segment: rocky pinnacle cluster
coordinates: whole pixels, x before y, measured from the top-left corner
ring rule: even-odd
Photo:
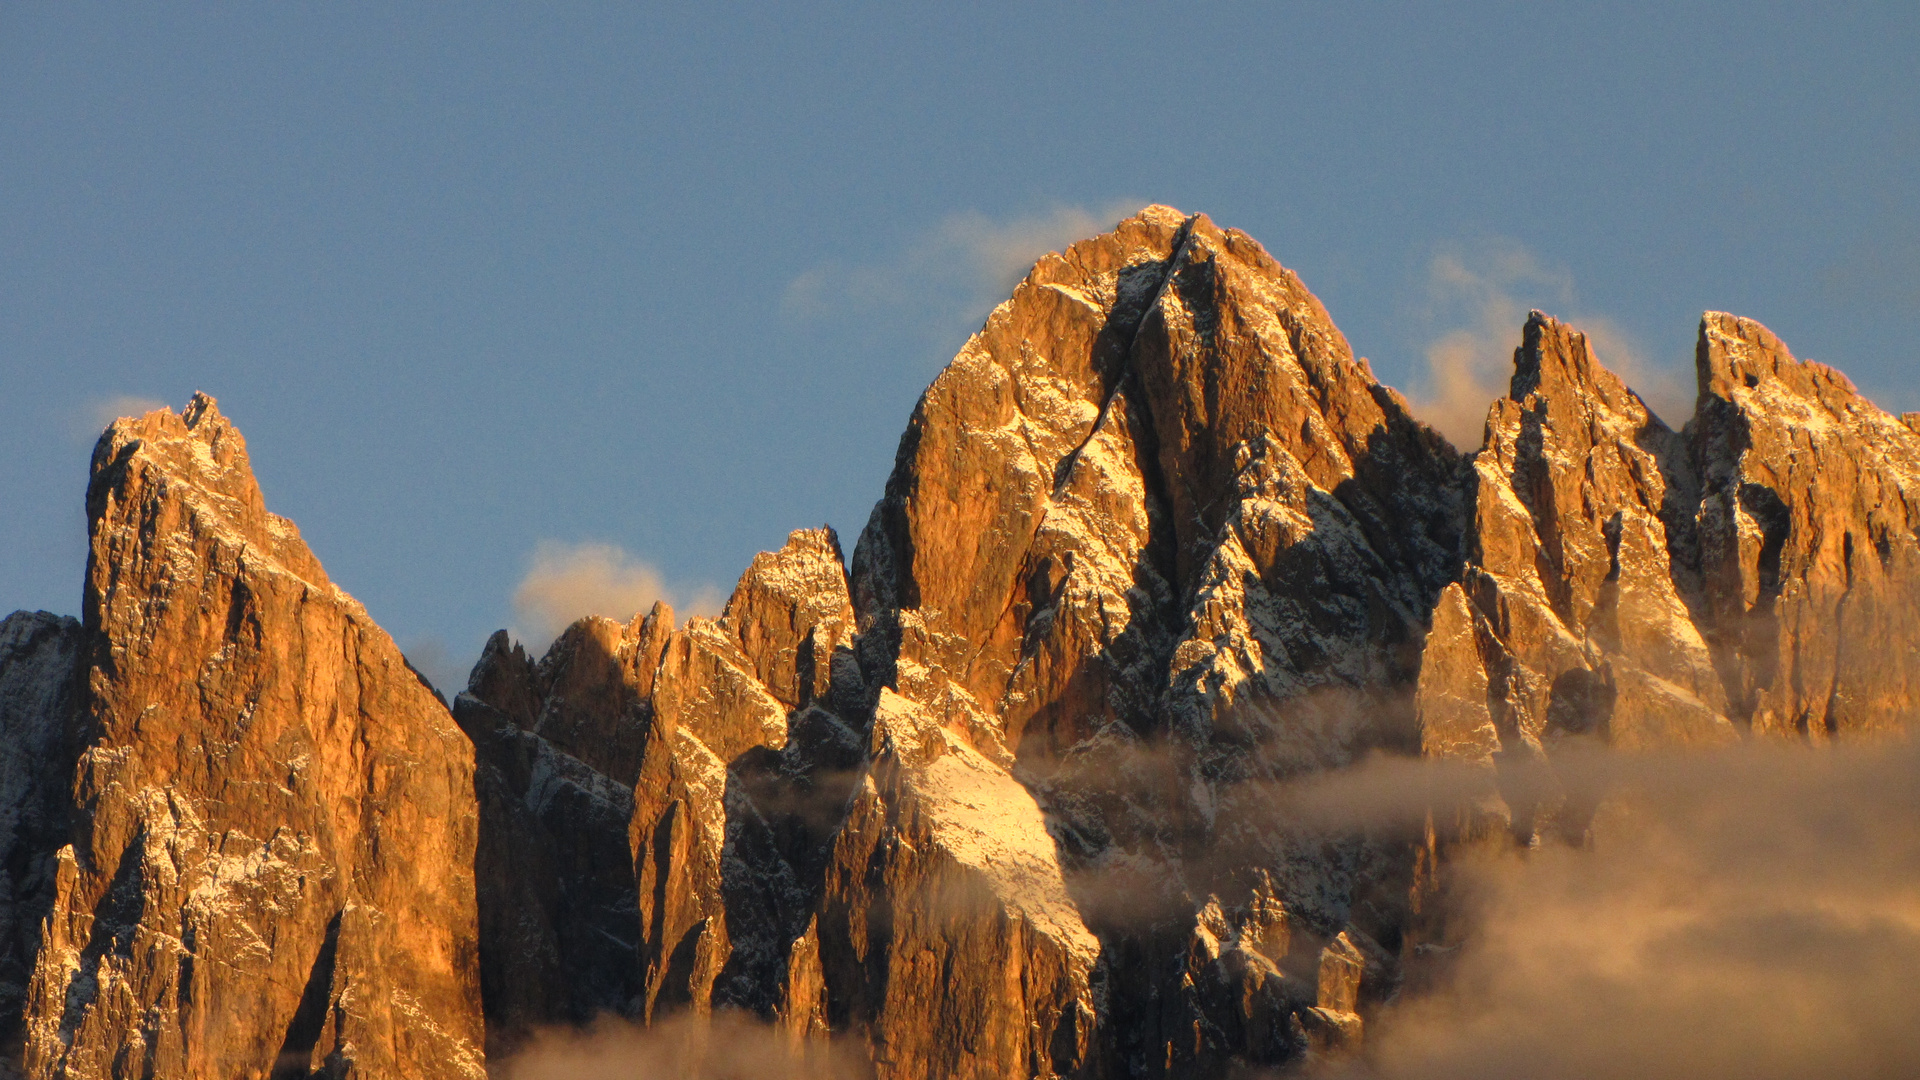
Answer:
[[[1920,688],[1920,418],[1890,416],[1752,321],[1712,312],[1700,322],[1696,413],[1676,431],[1604,367],[1581,332],[1536,311],[1523,326],[1509,394],[1491,404],[1481,447],[1463,456],[1374,378],[1306,288],[1248,235],[1158,205],[1039,263],[920,398],[884,492],[848,558],[832,529],[803,530],[750,564],[719,617],[581,618],[538,657],[499,632],[449,704],[262,500],[240,435],[209,398],[112,425],[96,447],[87,495],[90,547],[81,620],[21,612],[0,623],[0,1022],[8,1063],[34,1078],[480,1078],[539,1031],[613,1016],[645,1026],[730,1012],[761,1026],[804,1068],[843,1068],[848,1047],[875,1078],[1208,1077],[1340,1052],[1459,930],[1444,915],[1450,853],[1462,845],[1580,842],[1593,805],[1552,782],[1555,755],[1601,743],[1625,752],[1759,740],[1822,742],[1906,729]],[[1444,762],[1484,781],[1413,828],[1335,828],[1289,816],[1277,791],[1376,754]]]

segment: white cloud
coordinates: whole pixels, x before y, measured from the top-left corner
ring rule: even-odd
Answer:
[[[70,433],[76,441],[91,442],[99,437],[105,429],[117,419],[124,417],[137,417],[169,407],[164,401],[141,396],[122,394],[88,401],[74,411],[69,424]]]
[[[1009,293],[1040,256],[1109,229],[1145,203],[1123,199],[1095,208],[1063,204],[1041,214],[998,219],[976,212],[952,214],[895,255],[869,264],[823,263],[800,273],[788,285],[781,301],[784,313],[803,319],[889,317],[924,324],[928,331],[944,335],[955,322],[976,321]]]
[[[1529,308],[1540,308],[1585,332],[1600,362],[1622,377],[1661,418],[1677,428],[1692,415],[1692,386],[1678,365],[1652,364],[1627,334],[1608,318],[1574,310],[1573,279],[1566,271],[1547,267],[1517,243],[1500,239],[1469,251],[1444,252],[1429,262],[1427,318],[1438,328],[1425,350],[1426,383],[1407,396],[1415,414],[1465,451],[1479,448],[1486,416],[1491,403],[1508,392],[1513,358]]]
[[[572,622],[585,615],[602,615],[625,621],[663,599],[675,607],[678,616],[716,614],[725,598],[711,585],[688,589],[670,588],[654,566],[613,544],[592,542],[573,544],[543,539],[531,554],[528,570],[514,590],[515,636],[530,643],[548,643]]]

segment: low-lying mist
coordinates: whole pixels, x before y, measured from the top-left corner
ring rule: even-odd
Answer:
[[[1757,744],[1708,753],[1638,754],[1563,749],[1548,776],[1509,770],[1505,787],[1572,790],[1600,800],[1586,843],[1461,849],[1449,868],[1456,945],[1408,957],[1405,988],[1369,1018],[1365,1048],[1353,1056],[1311,1060],[1289,1073],[1331,1080],[1514,1080],[1910,1078],[1920,1074],[1920,749],[1903,742],[1824,749]],[[859,1077],[873,1074],[857,1044],[804,1042],[739,1013],[704,1020],[674,1017],[650,1029],[610,1019],[588,1032],[548,1032],[492,1071],[500,1080],[725,1080],[752,1076]],[[1412,833],[1430,812],[1485,795],[1488,773],[1480,768],[1383,757],[1274,788],[1265,804],[1312,830]]]
[[[863,1053],[839,1041],[803,1040],[738,1012],[720,1011],[706,1018],[677,1013],[650,1027],[608,1017],[586,1030],[550,1029],[539,1034],[516,1054],[488,1070],[495,1080],[824,1080],[856,1080],[873,1075]]]
[[[1361,1058],[1324,1066],[1324,1075],[1389,1080],[1608,1078],[1887,1078],[1920,1076],[1920,754],[1911,743],[1825,750],[1752,746],[1711,754],[1642,757],[1594,753],[1564,764],[1561,770],[1607,793],[1586,848],[1552,846],[1473,856],[1455,863],[1455,901],[1470,927],[1452,955],[1435,956],[1428,987],[1407,990],[1376,1019]],[[1322,783],[1320,804],[1371,814],[1391,808],[1390,786],[1368,781],[1364,768],[1345,780]]]

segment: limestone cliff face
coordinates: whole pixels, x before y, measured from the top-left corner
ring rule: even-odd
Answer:
[[[1598,362],[1584,334],[1536,311],[1524,327],[1510,393],[1490,408],[1484,445],[1473,458],[1471,523],[1465,547],[1466,566],[1434,611],[1418,699],[1423,755],[1511,766],[1543,761],[1556,739],[1590,736],[1629,748],[1675,743],[1709,745],[1735,739],[1719,675],[1696,617],[1702,601],[1692,559],[1690,508],[1698,492],[1686,440],[1667,427],[1621,380]],[[1550,819],[1556,806],[1530,800],[1512,809],[1511,824],[1525,837]],[[1494,795],[1488,812],[1507,819],[1509,809]]]
[[[1920,439],[1911,426],[1862,398],[1844,375],[1822,364],[1796,360],[1776,337],[1754,321],[1710,312],[1702,320],[1697,356],[1701,400],[1692,429],[1701,487],[1698,521],[1701,569],[1732,717],[1759,734],[1816,739],[1911,727],[1920,690],[1920,532]]]
[[[1594,739],[1622,749],[1723,744],[1748,734],[1811,738],[1901,728],[1913,718],[1913,661],[1919,641],[1913,500],[1920,443],[1908,425],[1869,404],[1831,368],[1796,361],[1773,335],[1752,321],[1710,312],[1702,321],[1697,359],[1700,394],[1696,414],[1680,433],[1670,429],[1596,357],[1583,334],[1536,311],[1524,328],[1510,394],[1490,409],[1485,444],[1474,457],[1473,506],[1465,569],[1434,611],[1418,699],[1423,754],[1504,767],[1547,762],[1562,739]],[[1582,830],[1581,810],[1550,791],[1529,793],[1524,805],[1492,807],[1525,839],[1545,829]]]
[[[185,409],[116,422],[96,448],[87,502],[91,543],[84,606],[85,743],[78,760],[74,841],[56,854],[54,897],[28,994],[26,1068],[35,1077],[264,1077],[275,1075],[482,1077],[473,869],[472,751],[438,698],[354,600],[330,582],[291,524],[266,512],[240,436],[203,395]]]

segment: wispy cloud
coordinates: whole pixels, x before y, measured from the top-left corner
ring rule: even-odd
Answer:
[[[401,647],[405,659],[438,690],[449,699],[466,687],[467,673],[442,639],[430,635],[413,639]]]
[[[1754,747],[1703,755],[1597,755],[1573,768],[1614,795],[1596,820],[1591,849],[1546,848],[1462,862],[1455,897],[1471,930],[1427,992],[1410,992],[1381,1016],[1365,1057],[1336,1075],[1394,1080],[1465,1080],[1470,1077],[1605,1080],[1658,1076],[1763,1080],[1920,1076],[1920,1006],[1910,989],[1920,962],[1920,757],[1912,744],[1833,750]]]
[[[1122,199],[1095,208],[1065,204],[1039,214],[1000,219],[976,212],[953,214],[893,255],[868,263],[826,262],[802,272],[786,286],[781,309],[790,317],[806,320],[845,318],[896,320],[925,324],[930,332],[945,334],[955,322],[978,321],[995,304],[1004,299],[1040,256],[1106,230],[1144,203]]]
[[[166,402],[143,396],[120,394],[88,401],[73,411],[68,424],[70,436],[79,442],[93,442],[114,420],[124,417],[139,417],[156,410],[168,408]]]
[[[1436,329],[1425,350],[1425,383],[1408,396],[1416,414],[1464,450],[1479,448],[1489,405],[1508,391],[1513,358],[1529,308],[1546,310],[1586,333],[1600,361],[1626,381],[1662,419],[1677,427],[1692,415],[1693,397],[1689,382],[1678,364],[1654,364],[1612,319],[1576,310],[1573,277],[1565,270],[1546,266],[1520,245],[1505,239],[1437,254],[1428,265],[1426,317]]]
[[[741,1080],[751,1077],[788,1077],[797,1080],[853,1080],[873,1073],[861,1052],[838,1041],[804,1040],[735,1011],[721,1010],[708,1017],[679,1013],[648,1027],[607,1017],[586,1030],[552,1029],[537,1035],[530,1044],[498,1066],[490,1065],[505,1080]]]
[[[655,567],[612,543],[569,543],[543,539],[531,555],[528,568],[512,596],[516,635],[527,642],[548,643],[573,621],[587,615],[601,615],[626,620],[662,599],[673,605],[681,615],[708,615],[717,613],[725,598],[714,586],[669,587]]]

